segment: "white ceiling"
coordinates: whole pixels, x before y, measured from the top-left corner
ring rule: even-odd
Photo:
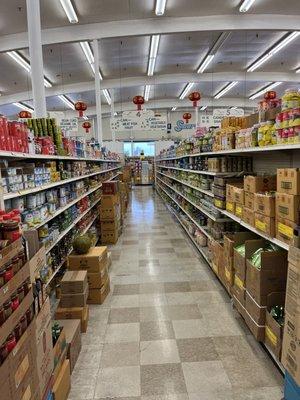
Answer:
[[[287,30],[277,30],[275,25],[273,30],[264,30],[260,29],[232,31],[230,37],[218,51],[213,61],[202,75],[196,77],[204,82],[196,83],[193,89],[200,91],[203,97],[210,98],[226,85],[226,75],[230,73],[242,75],[237,86],[227,93],[224,98],[239,100],[241,105],[247,103],[250,95],[273,81],[270,74],[277,73],[276,77],[284,82],[278,89],[279,94],[288,87],[299,85],[300,74],[296,75],[295,70],[300,67],[300,36],[256,71],[257,80],[253,80],[245,71],[253,62],[282,37],[287,34]],[[88,24],[114,21],[147,20],[151,19],[161,21],[162,26],[169,17],[177,18],[220,15],[242,17],[238,11],[241,0],[167,0],[165,17],[155,17],[155,0],[72,0],[79,19],[79,24],[86,28]],[[212,31],[190,31],[188,22],[184,33],[166,33],[161,36],[150,95],[151,104],[167,99],[178,101],[178,97],[188,81],[171,79],[174,74],[194,74],[202,60],[222,32],[217,30],[215,25]],[[115,101],[121,110],[136,94],[143,94],[144,88],[143,84],[147,79],[147,68],[151,36],[145,35],[140,31],[136,35],[128,36],[110,37],[99,40],[100,68],[104,79],[103,84],[109,89],[114,86]],[[95,105],[95,95],[93,89],[93,74],[79,44],[70,42],[43,45],[44,74],[54,85],[48,92],[47,110],[65,110],[65,104],[54,94],[65,93],[73,101],[84,99],[92,109]],[[5,53],[0,53],[0,113],[13,116],[20,110],[9,103],[22,100],[27,104],[31,104],[31,86],[30,75]],[[0,31],[1,41],[11,41],[14,34],[22,34],[27,31],[26,0],[10,0],[1,5],[0,22]],[[300,28],[300,0],[257,0],[247,14],[257,15],[257,21],[272,18],[262,14],[279,14],[283,18],[298,18]],[[69,22],[58,0],[41,0],[42,29],[70,27]],[[20,54],[30,61],[28,48],[20,49]],[[162,84],[160,77],[165,77]],[[103,96],[102,101],[106,104]]]

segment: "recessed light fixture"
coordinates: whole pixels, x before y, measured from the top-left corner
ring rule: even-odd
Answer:
[[[197,71],[197,73],[203,73],[204,71],[211,62],[213,59],[216,53],[229,37],[231,34],[231,32],[223,32],[218,38],[216,42],[215,42],[213,46],[205,57],[202,61]]]
[[[63,101],[65,104],[66,105],[70,108],[74,110],[74,103],[68,98],[64,95],[58,95],[59,99]]]
[[[261,89],[260,90],[249,97],[250,100],[256,99],[258,97],[262,95],[269,90],[270,90],[282,84],[282,82],[274,82],[269,85]]]
[[[34,111],[34,109],[28,106],[23,104],[23,103],[18,102],[14,102],[13,105],[21,109],[22,110],[32,112]]]
[[[300,69],[299,67],[296,71],[296,73],[300,73]]]
[[[173,107],[172,106],[171,111],[176,111],[177,107]]]
[[[144,89],[144,98],[146,102],[147,100],[148,102],[150,93],[151,87],[151,85],[146,85]]]
[[[235,86],[237,85],[238,81],[233,81],[228,84],[220,91],[213,97],[216,99],[218,99],[222,97],[223,96]]]
[[[154,71],[158,49],[160,39],[160,35],[152,35],[151,37],[150,50],[148,63],[148,67],[147,72],[148,76],[152,76],[154,72]]]
[[[28,72],[31,72],[31,67],[29,62],[24,58],[16,51],[12,51],[5,53],[9,56],[16,62],[24,69]],[[52,83],[45,77],[44,78],[44,86],[48,88],[52,87]]]
[[[94,63],[94,56],[90,46],[89,42],[85,41],[86,42],[80,42],[80,45],[85,56],[93,73],[94,74],[95,74]],[[104,80],[103,79],[102,75],[99,69],[99,72],[100,80]]]
[[[200,109],[200,111],[203,111],[207,109],[207,106],[202,106]]]
[[[63,8],[68,18],[70,23],[75,24],[73,23],[78,23],[78,18],[77,16],[71,0],[60,0],[61,5]]]
[[[248,11],[254,3],[257,0],[243,0],[243,1],[239,9],[240,12],[244,13]]]
[[[107,89],[103,89],[102,91],[105,98],[108,104],[111,105],[111,97],[108,90]]]
[[[181,98],[181,100],[185,98],[188,93],[192,88],[194,86],[194,82],[190,82],[192,83],[188,83],[185,87],[181,93],[179,97],[180,100]]]
[[[155,14],[158,16],[162,16],[165,13],[166,3],[167,0],[156,0]]]
[[[250,66],[247,70],[247,72],[253,72],[263,64],[275,54],[285,47],[292,41],[298,37],[300,33],[300,31],[295,31],[293,32],[292,32],[287,35],[274,46],[270,49],[268,50],[266,54],[261,57]]]

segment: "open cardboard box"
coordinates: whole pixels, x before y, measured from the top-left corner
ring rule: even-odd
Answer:
[[[270,313],[272,307],[276,305],[280,305],[284,306],[285,302],[285,292],[272,292],[267,297],[267,303],[266,322],[265,341],[266,345],[270,348],[278,360],[280,361],[281,357],[282,343],[283,331],[283,327],[274,319]]]
[[[234,265],[235,273],[244,283],[246,279],[246,260],[248,253],[248,242],[251,240],[257,240],[257,236],[254,233],[250,232],[238,232],[236,233],[235,233],[233,238],[234,242]],[[236,247],[243,244],[245,244],[245,257],[244,257],[237,252],[235,248]]]

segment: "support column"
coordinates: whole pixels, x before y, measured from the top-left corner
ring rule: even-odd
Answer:
[[[115,115],[114,100],[114,89],[111,89],[110,93],[111,97],[111,118],[114,118],[115,117],[114,113]],[[111,132],[112,134],[112,141],[115,142],[115,131],[112,130]]]
[[[103,140],[102,125],[102,116],[101,95],[101,85],[99,71],[99,44],[97,39],[94,39],[93,42],[94,61],[95,79],[95,89],[96,107],[97,129],[96,134],[96,138],[95,138],[99,143],[101,148]]]
[[[196,106],[195,109],[195,119],[196,129],[197,131],[198,123],[198,106]]]
[[[27,18],[28,34],[29,48],[31,71],[31,77],[33,98],[34,112],[36,118],[43,118],[47,117],[46,102],[44,82],[43,62],[42,49],[41,32],[40,9],[40,0],[26,0],[27,10]]]

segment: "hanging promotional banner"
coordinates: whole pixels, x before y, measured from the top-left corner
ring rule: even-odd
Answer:
[[[63,132],[66,134],[71,136],[78,135],[78,118],[62,118],[60,121],[60,126]]]
[[[166,115],[160,115],[156,116],[152,110],[142,110],[138,111],[129,111],[123,112],[121,117],[115,117],[110,119],[111,130],[117,132],[140,131],[158,131],[167,130],[167,119]]]
[[[229,109],[224,108],[222,109],[214,109],[213,112],[213,126],[219,126],[221,125],[221,121],[224,117],[228,117],[232,116],[236,117],[240,117],[244,116],[244,110],[240,108],[227,108]]]

